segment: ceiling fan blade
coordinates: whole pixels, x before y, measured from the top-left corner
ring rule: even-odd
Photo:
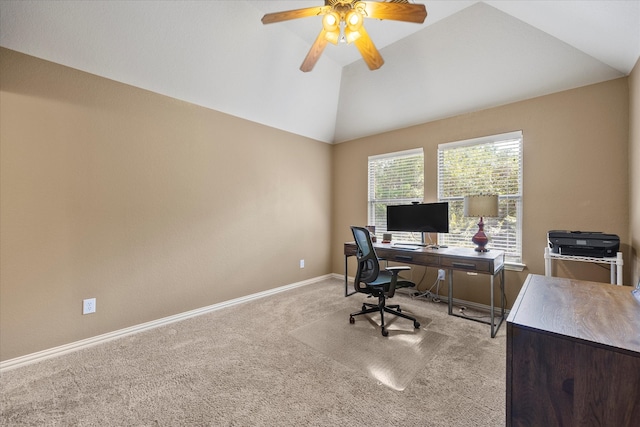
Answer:
[[[383,59],[376,47],[363,26],[358,31],[361,35],[355,39],[354,43],[360,52],[364,60],[367,64],[370,70],[375,70],[381,67],[384,63]]]
[[[304,72],[308,72],[312,70],[322,53],[326,46],[328,42],[326,35],[327,32],[323,29],[318,36],[315,41],[305,58],[300,68],[300,70]]]
[[[262,23],[265,24],[274,23],[289,20],[313,16],[321,15],[326,13],[332,8],[325,6],[320,7],[314,7],[292,10],[265,14],[262,19]]]
[[[360,1],[355,3],[355,8],[364,7],[365,15],[369,18],[395,20],[408,22],[423,23],[427,15],[427,12],[424,4],[395,3],[367,1]]]

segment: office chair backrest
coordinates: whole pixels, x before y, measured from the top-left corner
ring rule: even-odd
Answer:
[[[366,228],[353,226],[351,228],[358,250],[356,257],[358,262],[357,272],[354,284],[356,291],[362,291],[367,288],[359,286],[362,282],[369,283],[377,279],[379,274],[379,262],[372,243],[369,231]]]

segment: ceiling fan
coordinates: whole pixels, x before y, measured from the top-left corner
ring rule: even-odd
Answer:
[[[325,0],[325,5],[300,9],[265,14],[262,19],[262,23],[266,24],[306,17],[323,15],[322,21],[323,27],[303,62],[300,68],[303,72],[311,71],[329,41],[337,45],[340,40],[355,44],[369,68],[373,70],[380,68],[384,61],[365,29],[363,24],[364,18],[386,19],[418,23],[423,23],[427,15],[426,9],[423,4],[411,4],[406,0],[371,1],[349,0]]]

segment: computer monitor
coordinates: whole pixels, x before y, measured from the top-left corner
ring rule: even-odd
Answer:
[[[449,222],[448,203],[445,202],[420,204],[416,203],[409,205],[387,205],[387,231],[393,231],[406,232],[449,233]]]

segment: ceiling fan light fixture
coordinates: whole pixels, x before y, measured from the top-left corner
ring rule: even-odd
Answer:
[[[340,16],[335,12],[329,12],[323,16],[322,23],[323,21],[323,26],[324,38],[328,41],[334,44],[338,43],[340,35]]]
[[[345,36],[347,43],[351,43],[359,39],[362,35],[359,31],[352,31],[348,28],[346,28],[345,31]]]
[[[362,25],[363,23],[363,17],[359,12],[355,10],[352,10],[346,14],[346,23],[349,30],[354,31],[358,31]]]
[[[265,14],[262,19],[262,24],[267,24],[300,18],[315,16],[322,16],[322,28],[300,68],[304,72],[311,71],[329,41],[334,44],[346,42],[350,43],[354,42],[368,67],[372,70],[378,69],[383,65],[384,61],[367,32],[363,22],[365,17],[382,20],[392,20],[419,23],[423,23],[427,15],[426,9],[423,4],[413,4],[406,0],[384,0],[378,1],[356,0],[324,0],[324,6],[311,7]]]
[[[333,32],[338,30],[339,28],[340,18],[338,14],[334,12],[332,12],[324,15],[323,20],[323,27],[325,31],[329,32]]]
[[[338,31],[326,32],[325,30],[324,35],[325,39],[335,45],[337,45],[340,40],[339,41],[340,36],[340,32]]]

